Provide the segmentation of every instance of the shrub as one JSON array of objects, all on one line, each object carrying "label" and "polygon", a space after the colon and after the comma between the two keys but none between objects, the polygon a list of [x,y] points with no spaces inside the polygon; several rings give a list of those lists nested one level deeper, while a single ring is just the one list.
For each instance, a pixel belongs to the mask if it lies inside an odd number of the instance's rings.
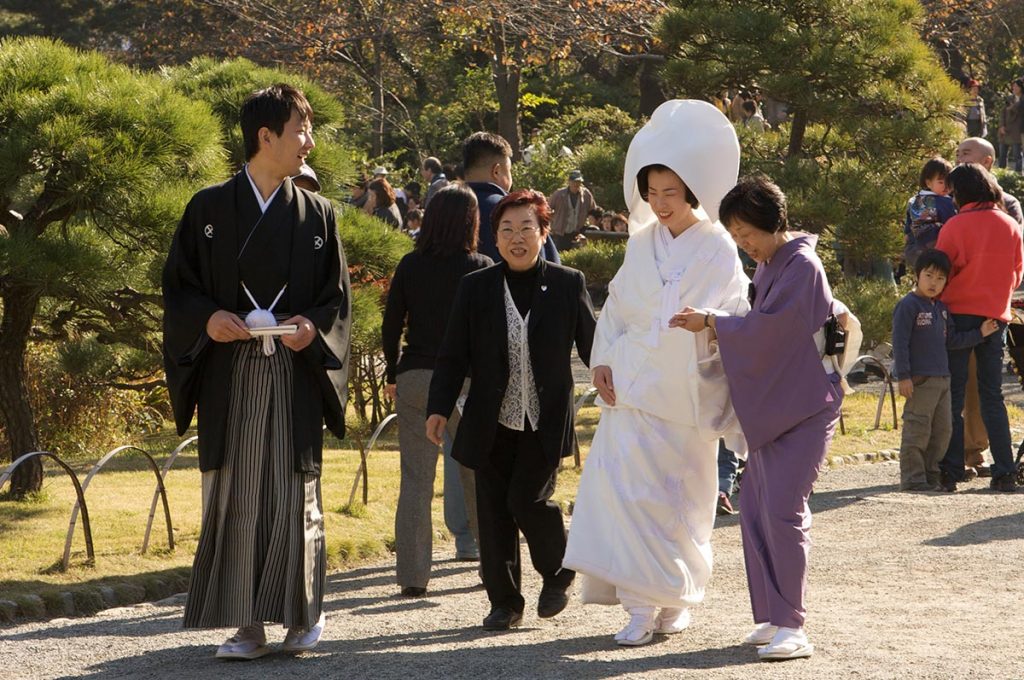
[{"label": "shrub", "polygon": [[867,350],[883,342],[891,342],[892,319],[893,309],[903,293],[892,284],[884,281],[850,277],[846,277],[833,286],[834,296],[848,306],[861,323],[864,337],[862,348]]},{"label": "shrub", "polygon": [[564,156],[550,151],[559,147],[547,144],[545,149],[534,153],[529,164],[525,163],[516,164],[513,169],[514,183],[514,189],[534,189],[549,196],[556,190],[566,185],[569,172],[577,167],[578,160],[572,156]]},{"label": "shrub", "polygon": [[619,212],[626,210],[622,188],[622,180],[628,141],[618,142],[600,140],[580,147],[578,154],[578,165],[584,177],[586,184],[593,194],[598,205],[604,209]]},{"label": "shrub", "polygon": [[547,143],[556,147],[566,146],[575,151],[585,145],[600,141],[615,143],[627,142],[639,127],[639,123],[628,113],[612,105],[601,107],[575,107],[566,114],[544,121],[540,131],[540,137]]},{"label": "shrub", "polygon": [[625,241],[613,242],[606,242],[602,241],[590,243],[583,247],[569,250],[561,254],[563,265],[580,270],[584,273],[588,287],[607,286],[622,265],[625,255]]}]

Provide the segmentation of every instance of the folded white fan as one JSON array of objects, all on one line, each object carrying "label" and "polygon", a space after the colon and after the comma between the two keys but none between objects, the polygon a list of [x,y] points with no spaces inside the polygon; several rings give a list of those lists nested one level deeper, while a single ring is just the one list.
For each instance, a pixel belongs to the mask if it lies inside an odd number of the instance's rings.
[{"label": "folded white fan", "polygon": [[254,337],[289,335],[297,333],[297,325],[291,323],[290,325],[270,326],[249,328],[248,331]]}]

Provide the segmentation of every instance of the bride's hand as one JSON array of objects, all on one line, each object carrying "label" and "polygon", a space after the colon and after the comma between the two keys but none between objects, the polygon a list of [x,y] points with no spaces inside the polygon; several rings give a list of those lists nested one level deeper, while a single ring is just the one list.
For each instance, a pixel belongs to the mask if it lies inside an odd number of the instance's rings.
[{"label": "bride's hand", "polygon": [[688,306],[683,309],[672,316],[668,322],[669,328],[681,328],[695,333],[705,329],[706,327],[704,323],[705,312]]},{"label": "bride's hand", "polygon": [[615,393],[612,378],[612,371],[610,367],[605,365],[597,366],[592,369],[592,383],[597,388],[598,393],[602,400],[610,406],[615,406]]}]

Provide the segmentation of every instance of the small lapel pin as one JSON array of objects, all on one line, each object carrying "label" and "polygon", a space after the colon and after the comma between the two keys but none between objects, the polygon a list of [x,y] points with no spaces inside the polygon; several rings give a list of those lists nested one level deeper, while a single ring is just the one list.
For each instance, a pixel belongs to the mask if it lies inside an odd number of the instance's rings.
[{"label": "small lapel pin", "polygon": [[214,234],[214,228],[212,224],[207,224],[204,229],[204,234],[207,238],[212,239]]},{"label": "small lapel pin", "polygon": [[546,292],[547,288],[547,285],[541,285],[541,287],[540,287],[542,292]]}]

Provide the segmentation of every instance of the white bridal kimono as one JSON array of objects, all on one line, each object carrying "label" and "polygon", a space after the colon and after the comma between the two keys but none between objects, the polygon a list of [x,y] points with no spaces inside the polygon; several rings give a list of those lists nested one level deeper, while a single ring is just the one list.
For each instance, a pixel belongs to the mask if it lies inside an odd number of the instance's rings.
[{"label": "white bridal kimono", "polygon": [[701,602],[713,561],[710,544],[717,499],[717,449],[720,436],[737,453],[745,456],[746,446],[732,408],[716,342],[710,340],[708,331],[695,334],[666,326],[671,316],[685,305],[716,310],[729,315],[744,315],[749,309],[747,298],[748,283],[732,240],[720,224],[703,219],[673,239],[666,226],[656,223],[631,235],[623,265],[611,283],[608,298],[599,317],[590,366],[610,366],[617,404],[610,406],[601,401],[602,413],[580,482],[563,565],[584,574],[583,601],[592,603],[683,607]]}]

